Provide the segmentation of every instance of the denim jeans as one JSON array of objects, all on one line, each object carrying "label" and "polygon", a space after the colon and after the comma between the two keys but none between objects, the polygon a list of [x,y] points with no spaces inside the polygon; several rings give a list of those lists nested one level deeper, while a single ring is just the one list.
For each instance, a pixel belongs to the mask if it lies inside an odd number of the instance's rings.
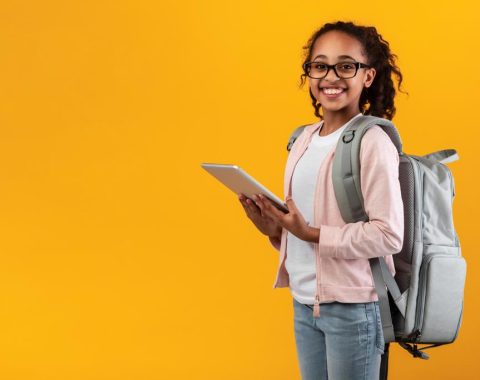
[{"label": "denim jeans", "polygon": [[337,302],[320,304],[320,315],[317,319],[313,315],[313,306],[300,303],[293,298],[294,308],[294,327],[297,355],[302,376],[302,380],[378,380],[380,369],[381,356],[384,351],[384,337],[381,322],[378,302],[356,303],[343,303]]}]

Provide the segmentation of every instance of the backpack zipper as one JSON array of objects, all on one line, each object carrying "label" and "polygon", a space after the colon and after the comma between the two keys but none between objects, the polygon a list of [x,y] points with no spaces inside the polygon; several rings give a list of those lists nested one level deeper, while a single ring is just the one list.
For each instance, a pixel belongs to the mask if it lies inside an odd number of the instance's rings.
[{"label": "backpack zipper", "polygon": [[419,275],[419,289],[417,297],[417,301],[415,321],[414,327],[412,335],[414,336],[414,339],[416,342],[421,335],[421,326],[420,325],[423,318],[424,310],[425,287],[426,279],[425,273],[429,262],[431,260],[431,256],[426,256],[422,261],[422,263]]},{"label": "backpack zipper", "polygon": [[[430,262],[434,256],[449,256],[447,255],[443,255],[440,253],[431,253],[423,257],[419,275],[419,281],[420,287],[417,296],[417,304],[415,314],[415,322],[414,326],[413,331],[409,336],[415,343],[420,338],[422,334],[424,311],[424,302],[426,294],[426,273],[427,269]],[[423,178],[424,173],[419,165],[418,166],[419,157],[414,155],[408,155],[414,158],[417,168],[421,173]],[[447,172],[450,177],[451,181],[453,181],[453,179],[450,171],[447,167]],[[452,197],[456,194],[453,186],[452,185]],[[421,226],[420,231],[422,231],[422,237],[421,241],[423,242],[423,226]],[[421,192],[423,195],[423,181],[421,184]],[[456,233],[454,233],[455,241],[457,241]],[[423,198],[422,200],[422,214],[423,212]],[[422,223],[422,218],[420,218],[420,222]]]},{"label": "backpack zipper", "polygon": [[419,276],[419,293],[417,297],[417,302],[415,323],[413,333],[409,336],[416,341],[421,337],[424,319],[425,305],[425,300],[427,291],[426,288],[427,277],[427,273],[431,260],[436,257],[451,257],[451,255],[447,255],[442,253],[429,253],[423,258]]}]

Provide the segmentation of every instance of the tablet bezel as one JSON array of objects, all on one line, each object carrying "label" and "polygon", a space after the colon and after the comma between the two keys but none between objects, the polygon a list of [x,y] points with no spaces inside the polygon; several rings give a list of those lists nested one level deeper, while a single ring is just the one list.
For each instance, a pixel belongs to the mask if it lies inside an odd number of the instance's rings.
[{"label": "tablet bezel", "polygon": [[[258,181],[237,165],[232,164],[202,163],[201,166],[203,168],[209,173],[231,190],[237,194],[242,193],[249,198],[253,200],[252,195],[262,193],[271,200],[276,208],[285,213],[289,212],[287,205],[277,196]],[[234,176],[233,180],[237,179],[237,182],[232,183],[231,181],[226,182],[224,174],[226,173],[233,174]],[[249,185],[254,187],[255,191],[250,191],[244,187],[245,180]]]}]

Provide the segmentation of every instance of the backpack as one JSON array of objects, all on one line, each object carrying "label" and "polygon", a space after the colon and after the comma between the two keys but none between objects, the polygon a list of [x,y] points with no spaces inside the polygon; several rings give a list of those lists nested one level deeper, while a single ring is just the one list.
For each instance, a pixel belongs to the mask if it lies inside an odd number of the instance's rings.
[{"label": "backpack", "polygon": [[[363,135],[371,126],[378,125],[387,133],[399,152],[399,179],[404,207],[404,241],[401,251],[393,255],[396,274],[392,276],[383,257],[369,259],[372,274],[379,301],[381,318],[385,341],[385,356],[388,364],[388,347],[390,342],[396,342],[414,357],[425,359],[430,358],[422,350],[454,342],[457,337],[463,316],[463,297],[466,274],[466,261],[462,256],[459,241],[453,223],[452,207],[455,191],[453,176],[445,164],[459,159],[455,149],[443,150],[420,156],[403,153],[399,132],[390,120],[372,116],[361,115],[353,120],[344,130],[338,141],[333,162],[333,184],[337,201],[342,217],[346,223],[370,220],[364,210],[360,184],[360,146]],[[287,146],[288,151],[307,125],[302,125],[293,132]],[[419,349],[418,344],[431,344]],[[386,364],[382,356],[382,367]]]}]

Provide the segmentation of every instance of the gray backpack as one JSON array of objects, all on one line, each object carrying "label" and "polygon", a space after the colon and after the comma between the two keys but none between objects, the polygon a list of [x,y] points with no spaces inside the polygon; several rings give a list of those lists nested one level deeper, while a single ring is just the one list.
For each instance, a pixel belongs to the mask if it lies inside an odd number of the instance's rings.
[{"label": "gray backpack", "polygon": [[[390,120],[377,117],[363,115],[356,118],[344,130],[338,141],[333,162],[333,184],[340,211],[345,222],[368,221],[363,205],[363,197],[361,193],[359,155],[362,136],[372,126],[379,124],[388,135],[398,150],[400,158],[399,177],[404,208],[404,243],[401,251],[393,255],[396,272],[395,277],[391,275],[383,257],[369,259],[376,290],[378,295],[386,349],[390,342],[396,342],[415,357],[427,359],[424,349],[451,343],[457,338],[463,315],[463,297],[466,274],[466,260],[462,257],[459,241],[453,224],[452,205],[455,194],[453,176],[445,163],[457,160],[458,156],[454,149],[443,150],[421,156],[412,155],[402,152],[402,143],[397,130]],[[297,137],[303,132],[305,124],[294,131],[287,146],[289,152]],[[419,349],[418,344],[431,344]]]}]

